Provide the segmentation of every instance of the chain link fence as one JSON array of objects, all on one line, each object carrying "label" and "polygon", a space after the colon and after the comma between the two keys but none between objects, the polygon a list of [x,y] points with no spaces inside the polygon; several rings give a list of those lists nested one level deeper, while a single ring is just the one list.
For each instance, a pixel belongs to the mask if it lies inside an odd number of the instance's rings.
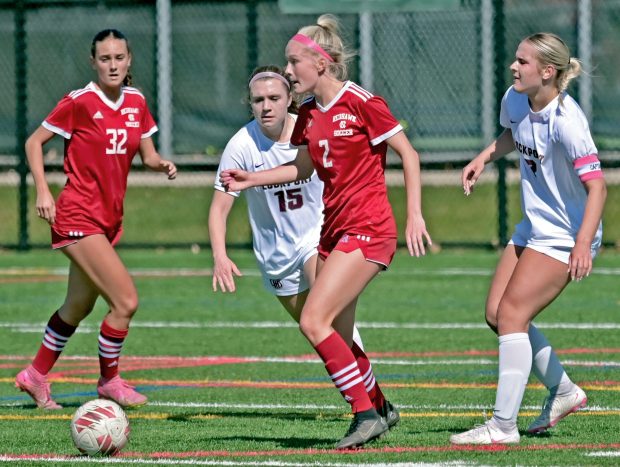
[{"label": "chain link fence", "polygon": [[[571,93],[591,110],[591,129],[603,157],[613,162],[620,145],[617,129],[620,107],[620,0],[504,0],[503,47],[498,53],[487,34],[496,17],[486,11],[503,3],[496,0],[462,0],[459,7],[444,11],[430,10],[364,14],[340,14],[346,42],[360,52],[350,70],[351,78],[386,98],[394,114],[406,124],[408,137],[421,152],[423,165],[434,168],[456,167],[479,151],[494,136],[499,103],[493,88],[494,65],[500,60],[504,66],[504,88],[511,81],[508,68],[520,39],[538,30],[555,32],[566,40],[574,56],[591,56],[592,67],[587,78],[592,84],[591,92],[584,97],[584,87],[572,86]],[[316,15],[283,14],[276,0],[243,1],[176,1],[170,3],[171,154],[165,154],[186,168],[200,170],[213,169],[228,139],[249,120],[249,108],[244,102],[248,75],[256,65],[284,64],[284,45],[301,26],[315,22]],[[0,172],[14,171],[20,151],[16,127],[20,77],[24,80],[26,133],[32,132],[63,95],[95,78],[89,63],[90,43],[97,30],[116,27],[128,36],[133,52],[132,72],[135,85],[142,90],[156,119],[160,124],[158,42],[158,13],[156,1],[14,1],[0,0],[0,58],[4,66],[0,68],[0,78],[4,92],[0,94]],[[7,202],[0,205],[0,246],[14,244],[19,234],[17,224],[18,200]],[[46,161],[51,169],[61,170],[62,140],[56,137],[46,147]],[[20,51],[16,38],[16,14],[21,6],[25,23],[25,49]],[[0,190],[14,189],[15,177],[0,177]],[[211,179],[206,172],[196,172],[192,179],[208,185]],[[25,59],[25,77],[17,73],[22,55]],[[584,29],[584,12],[591,16],[589,30]]]}]

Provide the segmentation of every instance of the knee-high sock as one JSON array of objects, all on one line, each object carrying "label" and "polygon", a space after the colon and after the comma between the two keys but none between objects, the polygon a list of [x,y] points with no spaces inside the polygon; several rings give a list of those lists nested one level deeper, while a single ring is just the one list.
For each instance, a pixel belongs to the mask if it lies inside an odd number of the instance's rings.
[{"label": "knee-high sock", "polygon": [[75,331],[77,327],[68,324],[61,319],[57,310],[50,318],[46,327],[42,343],[31,365],[40,373],[44,375],[48,374],[51,369],[54,365],[62,352],[66,344]]},{"label": "knee-high sock", "polygon": [[355,341],[354,341],[351,349],[355,357],[367,392],[375,408],[380,409],[383,405],[385,401],[384,395],[375,379],[371,364],[365,352],[359,346]]},{"label": "knee-high sock", "polygon": [[354,343],[356,343],[361,350],[364,351],[364,347],[362,339],[360,334],[359,333],[357,326],[354,325],[353,330],[353,334],[352,339]]},{"label": "knee-high sock", "polygon": [[574,384],[567,375],[556,354],[545,336],[531,323],[528,332],[532,350],[533,361],[532,364],[532,370],[536,377],[552,392],[556,394],[563,395],[569,394],[574,388]]},{"label": "knee-high sock", "polygon": [[528,379],[532,364],[532,351],[527,333],[513,333],[499,337],[499,374],[494,414],[494,418],[498,419],[503,429],[516,424],[517,417]]},{"label": "knee-high sock", "polygon": [[350,403],[354,413],[371,409],[373,406],[368,395],[355,358],[350,348],[338,333],[334,332],[316,346],[315,349],[325,364],[326,369],[336,387],[341,393],[345,400]]},{"label": "knee-high sock", "polygon": [[99,337],[99,357],[101,376],[106,379],[110,379],[118,375],[118,365],[124,341],[128,333],[128,329],[122,330],[114,329],[104,320],[101,325]]}]

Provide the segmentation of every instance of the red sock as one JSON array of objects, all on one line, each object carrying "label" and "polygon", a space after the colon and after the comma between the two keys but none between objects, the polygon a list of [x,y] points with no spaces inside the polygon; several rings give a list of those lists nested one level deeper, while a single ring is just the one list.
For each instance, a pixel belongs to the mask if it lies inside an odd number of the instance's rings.
[{"label": "red sock", "polygon": [[377,410],[381,408],[385,402],[385,398],[378,384],[375,379],[370,361],[363,350],[359,347],[357,343],[353,342],[351,349],[353,354],[356,359],[367,393],[374,406]]},{"label": "red sock", "polygon": [[352,411],[355,413],[371,409],[373,406],[366,391],[359,369],[354,356],[349,347],[337,332],[334,332],[315,347],[315,349],[324,362],[326,368],[336,387],[341,393],[347,402],[351,403]]},{"label": "red sock", "polygon": [[118,364],[124,340],[128,333],[128,329],[122,330],[118,330],[113,328],[104,320],[101,325],[100,332],[98,340],[99,344],[99,356],[101,376],[106,379],[110,379],[118,375]]},{"label": "red sock", "polygon": [[57,310],[51,317],[46,327],[42,343],[31,365],[40,373],[44,375],[48,374],[51,369],[54,365],[62,352],[67,342],[76,330],[76,327],[65,323],[60,317]]}]

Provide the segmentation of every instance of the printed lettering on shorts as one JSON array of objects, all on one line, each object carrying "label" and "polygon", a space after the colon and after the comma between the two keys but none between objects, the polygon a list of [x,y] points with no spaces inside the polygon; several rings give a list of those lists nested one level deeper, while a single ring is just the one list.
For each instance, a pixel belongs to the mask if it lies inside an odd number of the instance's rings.
[{"label": "printed lettering on shorts", "polygon": [[575,160],[573,164],[576,172],[582,182],[594,179],[603,178],[603,173],[601,168],[601,164],[596,154],[592,154],[580,158]]},{"label": "printed lettering on shorts", "polygon": [[273,288],[277,290],[282,288],[282,280],[280,279],[269,279],[270,282]]}]

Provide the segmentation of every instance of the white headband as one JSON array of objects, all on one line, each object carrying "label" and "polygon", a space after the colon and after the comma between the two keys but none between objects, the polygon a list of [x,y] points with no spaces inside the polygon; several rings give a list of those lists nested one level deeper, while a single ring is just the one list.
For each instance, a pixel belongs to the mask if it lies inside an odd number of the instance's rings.
[{"label": "white headband", "polygon": [[274,78],[279,80],[284,83],[290,91],[290,84],[288,80],[284,77],[278,73],[273,72],[269,71],[260,72],[253,76],[249,82],[248,87],[251,87],[254,82],[260,79],[270,78]]}]

